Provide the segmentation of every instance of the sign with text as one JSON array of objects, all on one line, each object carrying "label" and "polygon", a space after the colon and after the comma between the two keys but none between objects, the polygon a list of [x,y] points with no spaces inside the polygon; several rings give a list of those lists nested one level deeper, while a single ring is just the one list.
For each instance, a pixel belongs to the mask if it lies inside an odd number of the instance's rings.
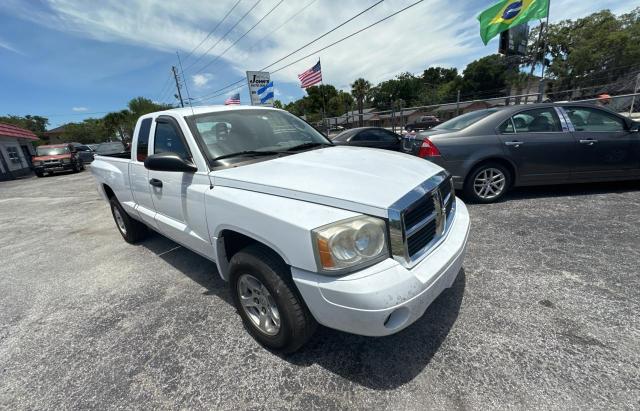
[{"label": "sign with text", "polygon": [[273,106],[274,96],[274,92],[273,83],[270,79],[270,72],[250,71],[246,71],[250,97],[251,101],[251,105],[260,106]]}]

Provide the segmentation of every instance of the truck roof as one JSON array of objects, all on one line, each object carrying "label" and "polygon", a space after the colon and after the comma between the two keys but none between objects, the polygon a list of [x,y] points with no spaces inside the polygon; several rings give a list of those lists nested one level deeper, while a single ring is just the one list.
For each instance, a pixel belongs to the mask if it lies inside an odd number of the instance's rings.
[{"label": "truck roof", "polygon": [[186,116],[202,114],[206,113],[241,110],[278,110],[271,107],[250,106],[238,105],[210,105],[206,106],[197,106],[171,109],[150,114],[156,115],[161,114],[171,114],[181,116]]}]

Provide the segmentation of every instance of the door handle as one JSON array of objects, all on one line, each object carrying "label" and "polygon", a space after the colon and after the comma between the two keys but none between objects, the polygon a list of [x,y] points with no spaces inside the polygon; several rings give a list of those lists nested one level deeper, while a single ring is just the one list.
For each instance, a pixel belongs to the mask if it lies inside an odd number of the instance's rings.
[{"label": "door handle", "polygon": [[158,179],[154,178],[153,178],[149,180],[149,184],[155,187],[157,187],[161,188],[163,185],[162,181]]},{"label": "door handle", "polygon": [[593,145],[596,143],[598,143],[598,140],[594,139],[581,139],[578,141],[582,144]]},{"label": "door handle", "polygon": [[504,144],[508,146],[515,146],[516,148],[525,143],[521,141],[508,141],[504,143]]}]

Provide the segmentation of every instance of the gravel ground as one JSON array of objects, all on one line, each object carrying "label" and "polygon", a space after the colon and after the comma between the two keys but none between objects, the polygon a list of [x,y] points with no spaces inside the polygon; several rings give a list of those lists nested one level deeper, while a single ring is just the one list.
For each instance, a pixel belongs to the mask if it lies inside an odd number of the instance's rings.
[{"label": "gravel ground", "polygon": [[284,408],[493,409],[497,408],[558,409],[603,409],[640,408],[640,243],[640,183],[604,184],[518,190],[501,204],[470,206],[472,229],[466,263],[454,286],[439,297],[422,319],[397,335],[374,340],[322,328],[304,350],[286,358],[275,355],[257,345],[244,330],[232,306],[226,285],[216,274],[214,264],[156,234],[136,247],[123,242],[116,230],[107,205],[99,199],[89,172],[0,183],[0,409],[131,409],[277,409]]}]

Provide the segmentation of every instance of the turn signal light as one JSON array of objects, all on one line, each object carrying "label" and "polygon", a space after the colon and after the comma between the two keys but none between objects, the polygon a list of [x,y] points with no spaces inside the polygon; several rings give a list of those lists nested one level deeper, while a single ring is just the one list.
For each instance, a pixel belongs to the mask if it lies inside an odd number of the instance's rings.
[{"label": "turn signal light", "polygon": [[422,158],[433,157],[437,157],[441,156],[441,155],[438,149],[429,139],[430,138],[424,138],[423,142],[419,150],[418,155],[418,156]]}]

